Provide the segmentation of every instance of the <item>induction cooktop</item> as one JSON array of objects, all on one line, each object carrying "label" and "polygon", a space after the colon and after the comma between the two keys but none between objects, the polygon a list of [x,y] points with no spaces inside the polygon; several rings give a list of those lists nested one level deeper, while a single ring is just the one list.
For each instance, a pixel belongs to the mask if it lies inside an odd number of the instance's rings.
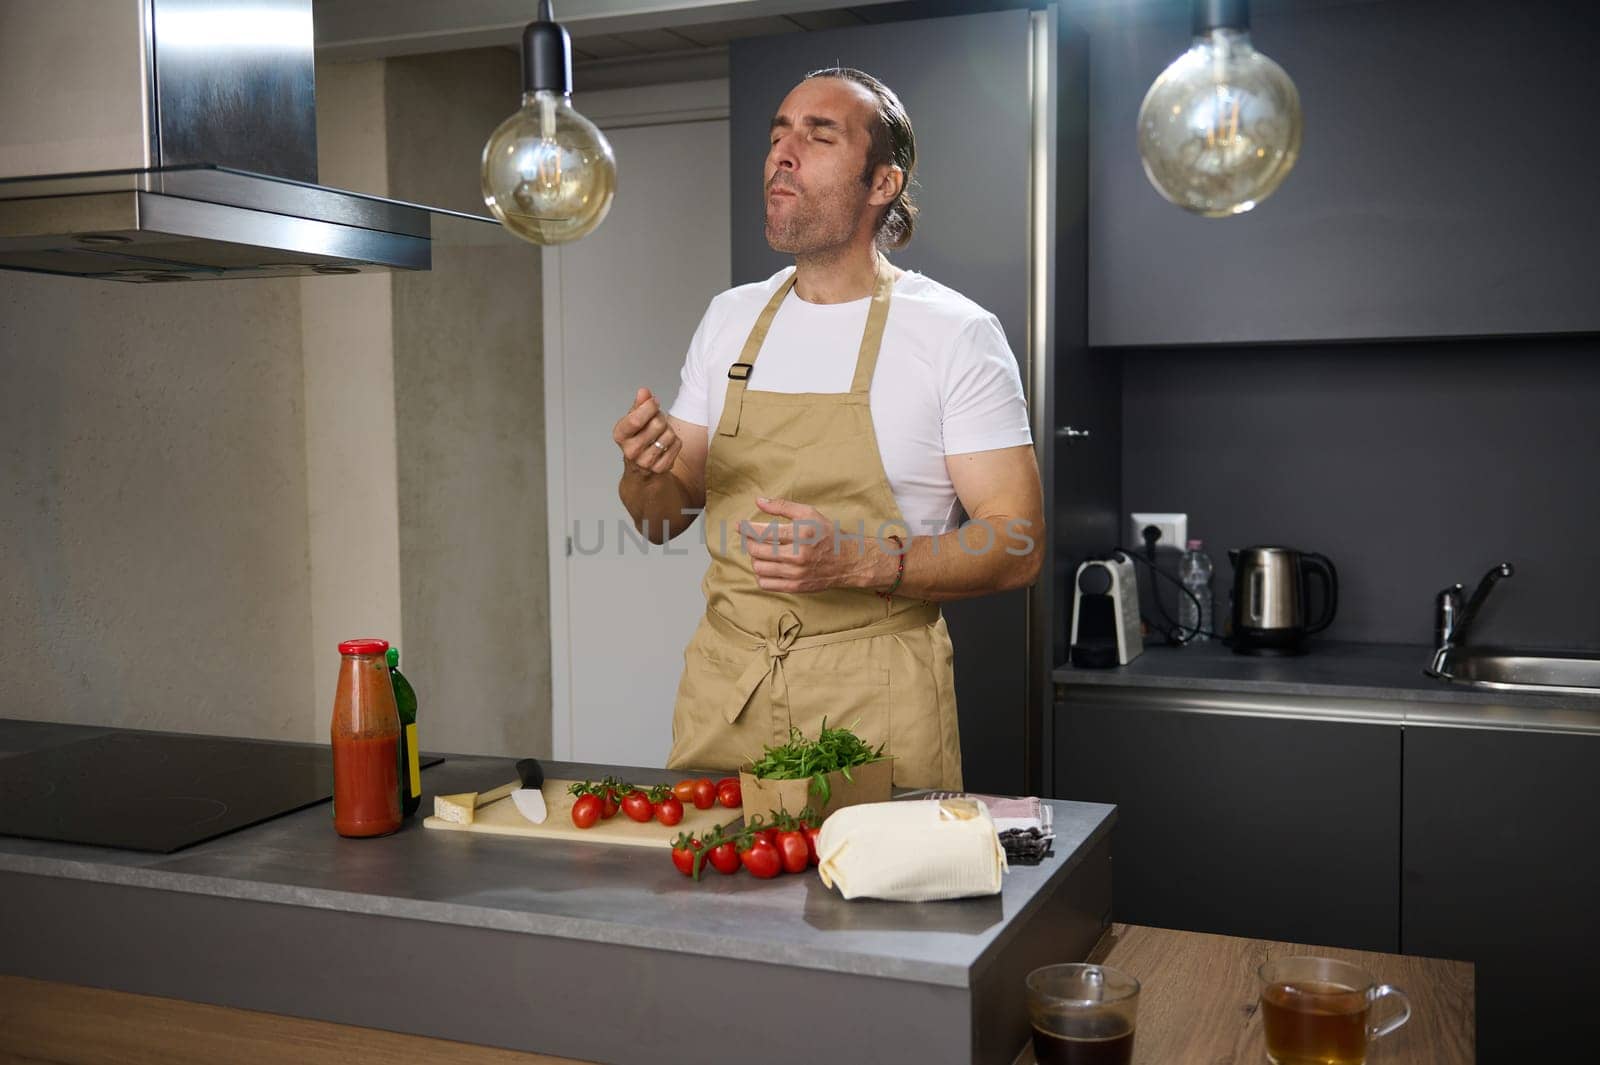
[{"label": "induction cooktop", "polygon": [[[59,746],[0,759],[0,834],[152,852],[169,853],[332,798],[332,760],[329,746],[138,731],[118,731]],[[429,766],[444,760],[436,756],[422,756],[421,765]]]}]

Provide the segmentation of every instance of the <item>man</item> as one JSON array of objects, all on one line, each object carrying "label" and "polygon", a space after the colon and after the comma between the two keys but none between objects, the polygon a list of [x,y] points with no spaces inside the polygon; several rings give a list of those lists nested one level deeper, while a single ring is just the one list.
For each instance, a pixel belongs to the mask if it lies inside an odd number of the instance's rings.
[{"label": "man", "polygon": [[[907,189],[915,168],[914,132],[899,99],[885,86],[860,70],[834,68],[811,74],[787,95],[773,120],[764,171],[766,236],[772,249],[795,256],[795,267],[713,298],[690,345],[677,398],[667,414],[643,387],[612,432],[625,460],[619,493],[636,526],[657,543],[683,532],[703,507],[710,563],[703,585],[708,611],[688,644],[674,712],[671,766],[730,770],[787,738],[791,724],[813,738],[823,721],[848,727],[896,757],[894,782],[907,787],[960,788],[961,776],[951,645],[937,602],[1028,586],[1037,577],[1044,549],[1042,495],[1018,368],[995,317],[927,276],[894,268],[881,253],[908,243],[917,217]],[[973,520],[957,529],[958,505]]]}]

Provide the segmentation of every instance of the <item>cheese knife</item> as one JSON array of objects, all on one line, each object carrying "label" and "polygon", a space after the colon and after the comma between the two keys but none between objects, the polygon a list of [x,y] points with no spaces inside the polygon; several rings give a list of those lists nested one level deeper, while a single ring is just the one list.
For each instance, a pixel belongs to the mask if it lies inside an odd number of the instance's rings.
[{"label": "cheese knife", "polygon": [[525,819],[535,824],[543,824],[547,816],[547,809],[542,790],[544,775],[542,766],[536,758],[527,758],[517,761],[516,766],[521,786],[510,793],[516,807]]}]

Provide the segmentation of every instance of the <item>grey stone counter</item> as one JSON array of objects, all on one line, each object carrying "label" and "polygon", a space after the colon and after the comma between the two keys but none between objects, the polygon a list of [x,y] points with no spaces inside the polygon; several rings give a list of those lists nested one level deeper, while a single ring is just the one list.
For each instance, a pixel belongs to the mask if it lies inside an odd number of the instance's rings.
[{"label": "grey stone counter", "polygon": [[[941,1034],[973,1049],[923,1060],[1003,1060],[1027,1034],[1016,967],[1086,951],[1109,914],[1109,839],[1114,807],[1055,801],[1056,855],[1039,866],[1014,868],[997,898],[922,904],[843,900],[811,874],[766,881],[709,872],[698,885],[677,873],[664,850],[431,831],[414,821],[392,837],[350,841],[334,834],[325,803],[166,856],[0,837],[0,941],[8,944],[0,969],[22,975],[109,986],[599,1060],[678,1060],[664,1044],[644,1054],[643,1031],[594,1038],[607,1003],[590,1010],[572,1000],[573,984],[624,967],[612,983],[627,986],[632,972],[649,993],[663,1030],[690,1017],[690,1003],[662,1001],[663,989],[691,977],[727,989],[720,1002],[759,1004],[764,994],[812,987],[811,996],[846,995],[879,1009],[940,1006],[956,1023]],[[486,971],[496,957],[521,969],[537,961],[569,974],[544,989],[564,1003],[562,1010],[463,1027],[462,1014],[401,1007],[405,997],[364,1003],[293,991],[318,963],[339,972],[363,941],[386,955],[431,959],[430,987],[451,967],[487,995],[505,991]],[[487,789],[514,777],[509,760],[454,756],[423,773],[425,811],[434,794]],[[81,738],[94,730],[0,722],[0,753]],[[667,773],[550,762],[551,776],[596,778],[614,770],[642,784],[672,779]],[[248,949],[253,970],[197,977]],[[95,924],[119,949],[84,953]],[[160,952],[138,936],[159,922]],[[985,1011],[999,1016],[1000,1028],[985,1032]],[[194,933],[180,947],[172,935],[181,927]],[[798,1048],[769,1060],[802,1060]],[[1010,993],[1014,1006],[991,1000]],[[216,957],[216,941],[233,944]]]},{"label": "grey stone counter", "polygon": [[1542,729],[1552,731],[1600,732],[1600,697],[1477,690],[1429,677],[1422,671],[1431,658],[1431,648],[1418,645],[1386,645],[1313,641],[1310,653],[1295,658],[1242,656],[1215,642],[1180,648],[1153,646],[1125,667],[1095,670],[1063,665],[1052,672],[1058,690],[1077,688],[1138,688],[1193,693],[1197,696],[1286,697],[1273,701],[1288,706],[1338,699],[1343,713],[1407,723]]}]

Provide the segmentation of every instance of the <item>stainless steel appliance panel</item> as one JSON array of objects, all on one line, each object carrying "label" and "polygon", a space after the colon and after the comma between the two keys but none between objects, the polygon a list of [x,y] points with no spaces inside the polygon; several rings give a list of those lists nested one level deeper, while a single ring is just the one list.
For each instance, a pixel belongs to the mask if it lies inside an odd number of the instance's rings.
[{"label": "stainless steel appliance panel", "polygon": [[154,70],[159,105],[156,114],[161,165],[215,164],[308,182],[317,180],[312,2],[303,0],[153,0]]}]

